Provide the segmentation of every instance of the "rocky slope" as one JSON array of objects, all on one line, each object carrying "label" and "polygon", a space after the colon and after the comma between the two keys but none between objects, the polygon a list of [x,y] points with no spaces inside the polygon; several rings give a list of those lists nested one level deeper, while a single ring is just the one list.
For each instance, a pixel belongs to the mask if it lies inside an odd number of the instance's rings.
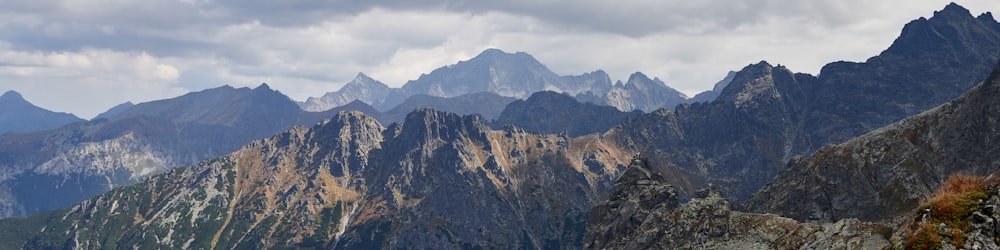
[{"label": "rocky slope", "polygon": [[14,91],[6,91],[0,98],[0,134],[11,132],[27,132],[53,129],[71,123],[83,121],[83,120],[71,114],[50,111],[36,106],[27,101],[18,93]]},{"label": "rocky slope", "polygon": [[[410,114],[404,124],[382,128],[375,120],[357,112],[346,112],[310,128],[296,128],[268,139],[254,142],[231,154],[186,168],[179,168],[136,185],[118,188],[59,212],[0,222],[0,231],[24,229],[21,233],[0,236],[4,242],[23,242],[25,248],[81,247],[88,248],[137,247],[199,248],[273,248],[278,247],[397,248],[402,247],[425,248],[490,247],[513,248],[579,248],[589,208],[611,185],[612,178],[624,167],[621,163],[630,153],[621,151],[597,137],[572,138],[526,133],[517,129],[491,130],[476,116],[464,116],[424,109]],[[23,221],[47,221],[44,226]]]},{"label": "rocky slope", "polygon": [[1000,65],[998,65],[987,80],[959,98],[916,116],[901,121],[838,145],[823,148],[811,156],[794,159],[773,181],[746,203],[750,211],[773,212],[800,220],[831,221],[843,218],[859,218],[865,220],[898,223],[901,215],[915,208],[921,198],[928,194],[950,174],[960,172],[984,176],[1000,170],[1000,132],[1000,102],[996,98],[1000,93]]},{"label": "rocky slope", "polygon": [[228,153],[253,140],[266,137],[297,124],[310,124],[332,115],[302,111],[285,96],[263,85],[255,89],[223,87],[188,94],[177,98],[138,104],[109,118],[71,124],[58,129],[28,133],[8,134],[0,136],[0,217],[28,215],[69,205],[117,186],[131,184],[153,174]]},{"label": "rocky slope", "polygon": [[584,248],[589,249],[876,249],[888,245],[891,229],[877,224],[861,222],[855,219],[840,221],[836,223],[822,225],[798,222],[794,220],[769,214],[744,213],[730,210],[728,202],[713,190],[704,190],[695,198],[681,205],[673,186],[667,184],[665,178],[652,170],[644,159],[636,157],[622,176],[616,181],[607,201],[601,202],[592,209],[587,227]]}]

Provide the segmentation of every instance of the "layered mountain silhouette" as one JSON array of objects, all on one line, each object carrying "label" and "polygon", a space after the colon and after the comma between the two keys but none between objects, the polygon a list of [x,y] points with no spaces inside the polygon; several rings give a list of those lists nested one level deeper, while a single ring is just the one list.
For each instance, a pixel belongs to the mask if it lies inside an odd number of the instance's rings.
[{"label": "layered mountain silhouette", "polygon": [[[838,246],[876,248],[886,245],[894,222],[951,172],[986,174],[996,170],[996,89],[998,73],[989,74],[1000,59],[1000,25],[988,13],[976,17],[954,3],[930,17],[909,22],[890,48],[862,63],[837,62],[826,65],[816,77],[763,61],[749,65],[725,78],[703,100],[670,108],[663,82],[636,72],[627,82],[614,84],[601,70],[578,76],[557,76],[526,54],[487,50],[477,57],[434,71],[389,92],[385,99],[407,104],[354,99],[337,109],[365,109],[361,112],[307,112],[266,85],[253,89],[217,88],[162,101],[139,104],[103,119],[72,124],[56,130],[0,135],[0,198],[9,197],[1,207],[10,214],[30,214],[68,205],[49,204],[37,194],[57,194],[59,202],[84,198],[115,186],[112,190],[58,211],[0,221],[0,242],[26,248],[640,248],[732,248],[828,248]],[[462,98],[491,105],[466,116],[424,108],[439,100],[454,101]],[[481,110],[495,111],[504,98],[527,98],[509,103],[491,124]],[[747,200],[747,212],[732,211],[729,205]],[[401,123],[378,122],[398,119],[393,112],[407,112]],[[376,81],[359,80],[359,89]],[[649,112],[623,113],[622,108]]]},{"label": "layered mountain silhouette", "polygon": [[36,106],[24,99],[20,93],[13,91],[8,91],[0,96],[0,134],[11,132],[27,132],[52,129],[71,123],[84,121],[74,115],[66,113],[55,112],[42,108]]}]

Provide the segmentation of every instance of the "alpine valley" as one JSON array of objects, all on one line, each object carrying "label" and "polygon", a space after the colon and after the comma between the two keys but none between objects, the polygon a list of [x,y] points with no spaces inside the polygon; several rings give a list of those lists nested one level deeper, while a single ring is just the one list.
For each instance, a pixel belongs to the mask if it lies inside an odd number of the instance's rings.
[{"label": "alpine valley", "polygon": [[558,76],[527,53],[489,49],[471,59],[439,68],[395,89],[362,73],[338,90],[297,103],[265,84],[251,89],[225,86],[152,102],[122,104],[89,121],[35,107],[14,91],[0,98],[0,219],[0,249],[220,248],[427,249],[761,249],[1000,248],[1000,175],[1000,112],[1000,25],[989,12],[976,16],[953,2],[931,16],[910,21],[887,49],[863,62],[829,62],[815,77],[761,60],[729,73],[711,90],[691,98],[638,71],[624,81],[613,81],[601,70],[570,76]]}]

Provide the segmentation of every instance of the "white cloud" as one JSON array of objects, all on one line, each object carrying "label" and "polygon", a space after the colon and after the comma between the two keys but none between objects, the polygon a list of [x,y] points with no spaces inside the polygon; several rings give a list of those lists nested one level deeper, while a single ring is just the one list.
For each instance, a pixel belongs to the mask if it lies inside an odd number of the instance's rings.
[{"label": "white cloud", "polygon": [[[21,91],[30,101],[52,110],[73,112],[87,118],[123,101],[141,102],[223,85],[254,86],[264,82],[298,100],[336,90],[360,71],[395,87],[439,67],[468,59],[489,47],[530,53],[558,74],[578,74],[603,68],[616,80],[623,80],[636,70],[663,79],[670,85],[690,95],[709,88],[727,72],[764,59],[802,72],[815,73],[826,63],[839,60],[861,61],[887,48],[905,23],[943,8],[949,1],[795,1],[791,0],[709,1],[482,1],[419,0],[367,2],[175,1],[96,0],[92,1],[0,1],[0,76],[0,88]],[[1000,2],[981,1],[961,3],[975,13],[1000,9]]]},{"label": "white cloud", "polygon": [[185,91],[174,86],[179,74],[179,69],[145,53],[137,52],[121,52],[103,49],[88,49],[78,52],[49,52],[12,50],[9,45],[0,45],[0,80],[11,89],[21,92],[30,102],[51,110],[72,112],[84,118],[90,118],[112,106],[128,100],[145,101],[171,97],[181,94]]}]

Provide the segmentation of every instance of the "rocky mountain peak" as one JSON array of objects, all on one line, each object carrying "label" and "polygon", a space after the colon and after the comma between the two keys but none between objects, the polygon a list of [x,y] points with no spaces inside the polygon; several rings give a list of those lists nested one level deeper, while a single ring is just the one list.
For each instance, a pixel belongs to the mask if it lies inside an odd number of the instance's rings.
[{"label": "rocky mountain peak", "polygon": [[939,11],[935,11],[932,18],[945,18],[943,19],[960,18],[967,19],[967,17],[971,17],[971,14],[969,10],[953,2],[952,2],[947,5],[943,9]]},{"label": "rocky mountain peak", "polygon": [[776,97],[780,95],[774,83],[773,75],[775,68],[765,60],[755,64],[750,64],[739,71],[735,74],[730,82],[722,91],[717,99],[735,103],[739,106],[742,103],[753,101],[753,99],[764,97]]},{"label": "rocky mountain peak", "polygon": [[362,72],[359,72],[354,79],[347,83],[349,85],[363,85],[377,82],[376,80],[370,77]]},{"label": "rocky mountain peak", "polygon": [[[641,72],[635,72],[629,76],[629,78],[625,84],[626,85],[635,85],[653,83],[657,83],[657,81],[653,81],[655,80],[649,78],[648,76]],[[663,84],[661,83],[663,82],[658,82],[659,83]]]},{"label": "rocky mountain peak", "polygon": [[262,91],[273,91],[267,83],[261,83],[260,85],[253,89],[253,90]]},{"label": "rocky mountain peak", "polygon": [[24,100],[23,96],[19,93],[15,91],[11,90],[8,91],[6,91],[1,97],[0,95],[0,100]]}]

